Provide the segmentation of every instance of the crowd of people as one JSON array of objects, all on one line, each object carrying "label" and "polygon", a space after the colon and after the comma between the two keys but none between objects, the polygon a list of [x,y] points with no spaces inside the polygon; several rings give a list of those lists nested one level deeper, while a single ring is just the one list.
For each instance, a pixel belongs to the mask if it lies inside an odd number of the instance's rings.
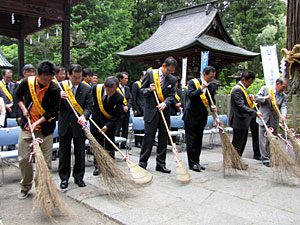
[{"label": "crowd of people", "polygon": [[[132,84],[132,90],[128,87],[129,73],[121,72],[116,76],[110,76],[105,79],[103,84],[98,84],[98,76],[89,69],[73,63],[68,69],[54,65],[51,61],[43,61],[38,65],[37,70],[30,64],[25,65],[23,69],[23,79],[17,82],[12,82],[12,71],[7,69],[3,70],[3,78],[0,82],[0,127],[7,127],[6,118],[15,118],[21,127],[18,146],[19,152],[19,163],[22,177],[21,188],[18,199],[26,199],[31,188],[33,180],[33,171],[30,159],[32,154],[31,143],[31,132],[34,132],[36,137],[42,140],[40,144],[47,165],[51,170],[51,161],[53,141],[53,133],[57,123],[59,134],[59,175],[61,180],[60,189],[67,189],[71,175],[71,145],[73,141],[75,160],[72,173],[75,183],[80,187],[85,187],[84,177],[85,171],[85,134],[82,127],[86,125],[90,117],[114,143],[115,136],[121,136],[127,139],[130,114],[131,109],[134,117],[144,117],[144,131],[136,131],[136,133],[144,132],[144,136],[135,136],[135,146],[140,148],[139,166],[146,169],[153,145],[157,144],[156,151],[156,170],[163,173],[172,172],[166,166],[166,156],[168,140],[167,130],[159,111],[162,111],[168,125],[170,127],[170,117],[181,113],[184,124],[188,165],[189,169],[198,172],[205,170],[204,166],[200,164],[200,157],[202,146],[203,132],[207,123],[209,112],[218,112],[215,102],[216,86],[213,82],[217,71],[212,65],[205,68],[201,77],[197,78],[189,77],[186,87],[180,88],[179,78],[173,75],[176,71],[177,61],[172,57],[167,57],[160,68],[141,72],[140,79]],[[241,72],[241,79],[233,88],[231,92],[231,104],[229,120],[229,124],[233,129],[233,138],[232,143],[238,153],[242,156],[246,145],[249,127],[252,132],[254,159],[263,160],[264,165],[269,166],[270,154],[262,119],[276,131],[280,120],[286,120],[287,111],[285,89],[288,83],[282,78],[277,79],[275,87],[269,87],[265,86],[254,96],[248,94],[247,89],[255,80],[255,74],[250,71]],[[92,123],[91,132],[96,139],[107,151],[111,157],[115,159],[115,151],[113,146],[99,131]],[[94,176],[100,175],[101,169],[95,164]],[[130,150],[124,141],[119,148]],[[260,108],[258,112],[254,107],[257,102]],[[154,141],[158,130],[158,141]],[[275,105],[279,108],[280,114],[276,110]]]}]

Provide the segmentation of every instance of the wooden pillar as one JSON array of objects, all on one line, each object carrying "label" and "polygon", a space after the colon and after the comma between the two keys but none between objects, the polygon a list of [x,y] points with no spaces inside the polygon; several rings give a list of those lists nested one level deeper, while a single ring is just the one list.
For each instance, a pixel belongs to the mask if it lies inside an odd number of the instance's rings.
[{"label": "wooden pillar", "polygon": [[66,1],[65,10],[65,18],[63,22],[62,23],[62,67],[63,65],[66,69],[69,67],[70,61],[70,27],[71,9],[71,5],[70,0],[68,0]]}]

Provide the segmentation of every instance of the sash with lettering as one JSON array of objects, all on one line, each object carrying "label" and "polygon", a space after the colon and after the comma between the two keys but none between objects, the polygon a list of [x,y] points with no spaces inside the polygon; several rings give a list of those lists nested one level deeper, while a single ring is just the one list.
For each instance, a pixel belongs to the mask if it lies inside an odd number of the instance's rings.
[{"label": "sash with lettering", "polygon": [[268,88],[269,94],[270,94],[272,98],[271,102],[274,109],[278,116],[280,116],[281,113],[280,112],[278,108],[275,96],[274,91],[272,86],[269,86]]},{"label": "sash with lettering", "polygon": [[5,94],[6,96],[10,101],[11,103],[13,101],[13,97],[12,96],[6,87],[3,83],[4,82],[0,82],[0,86]]},{"label": "sash with lettering", "polygon": [[117,90],[123,97],[123,103],[126,107],[127,105],[127,101],[121,89],[118,87]]},{"label": "sash with lettering", "polygon": [[240,85],[237,85],[233,87],[230,93],[230,95],[235,88],[240,88],[245,96],[246,98],[246,100],[250,108],[254,108],[255,106],[251,99],[250,98],[250,97],[244,88]]},{"label": "sash with lettering", "polygon": [[162,92],[162,88],[161,88],[159,76],[158,69],[154,69],[156,70],[153,70],[153,77],[155,85],[155,90],[157,94],[160,101],[162,102],[164,101],[164,97]]},{"label": "sash with lettering", "polygon": [[[204,93],[203,93],[199,95],[201,96],[200,97],[202,101],[206,108],[208,108],[209,104],[208,100]],[[197,78],[193,78],[195,79],[192,79],[196,87],[196,89],[200,89],[201,87],[201,85],[198,79]]]},{"label": "sash with lettering", "polygon": [[72,105],[79,114],[80,115],[84,114],[83,113],[83,109],[82,108],[76,100],[74,95],[70,87],[69,86],[68,82],[70,81],[67,80],[66,80],[62,81],[62,83],[65,91],[67,94],[68,98]]},{"label": "sash with lettering", "polygon": [[42,117],[44,115],[45,111],[42,107],[42,106],[39,101],[36,93],[35,88],[36,77],[35,76],[31,76],[29,77],[28,78],[28,84],[30,92],[33,102],[33,103],[35,106],[38,112],[38,114]]},{"label": "sash with lettering", "polygon": [[109,114],[109,112],[108,114],[104,108],[102,98],[102,94],[103,84],[98,84],[96,90],[96,94],[99,107],[101,112],[105,117],[109,119],[113,117]]}]

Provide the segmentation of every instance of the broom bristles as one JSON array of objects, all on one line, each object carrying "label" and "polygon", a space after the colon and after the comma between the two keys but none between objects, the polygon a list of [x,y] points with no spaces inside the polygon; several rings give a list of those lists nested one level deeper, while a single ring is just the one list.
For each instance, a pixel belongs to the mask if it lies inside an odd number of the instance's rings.
[{"label": "broom bristles", "polygon": [[98,168],[101,172],[101,177],[105,185],[109,189],[108,193],[111,197],[118,198],[123,198],[132,193],[135,188],[133,180],[128,177],[123,171],[118,168],[114,160],[107,152],[97,141],[91,133],[87,127],[83,127],[86,136],[90,143],[92,151],[96,160]]},{"label": "broom bristles", "polygon": [[295,155],[295,159],[297,166],[300,166],[300,144],[298,140],[296,138],[293,133],[289,128],[287,131],[287,133],[289,138],[293,147],[293,148]]},{"label": "broom bristles", "polygon": [[53,181],[52,182],[51,174],[46,163],[38,142],[34,140],[33,145],[35,155],[36,167],[36,174],[35,178],[36,194],[35,198],[41,205],[42,209],[48,218],[53,219],[55,215],[68,215],[68,212],[64,202],[61,197]]},{"label": "broom bristles", "polygon": [[283,182],[288,178],[293,175],[300,178],[300,172],[299,168],[295,166],[295,161],[290,157],[286,151],[282,149],[282,147],[276,137],[268,130],[267,131],[267,137],[269,141],[271,160],[271,167],[278,173],[277,176],[278,179]]}]

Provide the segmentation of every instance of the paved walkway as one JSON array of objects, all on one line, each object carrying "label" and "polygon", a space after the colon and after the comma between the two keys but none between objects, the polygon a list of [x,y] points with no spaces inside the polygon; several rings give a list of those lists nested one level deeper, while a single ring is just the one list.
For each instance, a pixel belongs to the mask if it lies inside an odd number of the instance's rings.
[{"label": "paved walkway", "polygon": [[[154,176],[153,182],[145,187],[139,189],[134,196],[127,198],[123,201],[112,200],[105,193],[98,177],[92,177],[93,166],[91,162],[87,163],[85,180],[88,186],[84,188],[79,188],[70,179],[70,186],[63,194],[96,210],[108,218],[120,224],[136,224],[141,225],[166,224],[218,224],[277,224],[281,225],[288,224],[300,224],[300,192],[298,180],[290,180],[291,185],[285,185],[274,182],[270,168],[264,167],[261,162],[246,158],[250,170],[246,173],[234,174],[224,177],[222,170],[222,162],[221,147],[217,146],[213,149],[203,149],[201,163],[206,166],[206,170],[200,173],[190,171],[192,179],[189,184],[183,185],[176,182],[175,169],[175,164],[171,151],[167,156],[167,167],[172,170],[172,174],[163,174],[155,171],[155,154],[152,155],[147,168]],[[138,162],[139,149],[133,148],[131,158],[133,162]],[[251,158],[251,138],[249,138],[245,156]],[[56,162],[53,173],[55,181],[59,185]],[[128,170],[126,164],[117,158],[118,165],[124,168],[124,172]],[[179,154],[186,163],[186,153],[184,152]],[[221,143],[217,138],[216,143]],[[206,141],[204,145],[208,146]]]}]

